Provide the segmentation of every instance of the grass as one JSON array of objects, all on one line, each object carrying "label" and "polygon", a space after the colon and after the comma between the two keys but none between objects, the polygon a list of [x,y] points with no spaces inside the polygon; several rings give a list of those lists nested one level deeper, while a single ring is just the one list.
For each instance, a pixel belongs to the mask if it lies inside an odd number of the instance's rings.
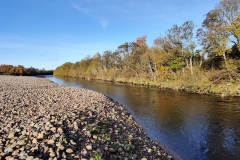
[{"label": "grass", "polygon": [[104,160],[100,154],[96,153],[95,153],[91,156],[96,160]]}]

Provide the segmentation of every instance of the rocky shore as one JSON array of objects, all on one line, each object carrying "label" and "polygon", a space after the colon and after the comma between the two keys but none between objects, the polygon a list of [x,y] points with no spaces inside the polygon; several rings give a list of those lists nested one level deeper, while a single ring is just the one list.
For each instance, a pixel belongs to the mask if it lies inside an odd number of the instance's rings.
[{"label": "rocky shore", "polygon": [[164,159],[172,159],[161,148],[157,143],[148,138],[144,130],[134,121],[132,117],[124,108],[124,107],[111,99],[99,93],[81,88],[77,88],[55,84],[48,80],[43,78],[29,77],[24,77],[4,76],[0,75],[0,159],[5,159],[9,160],[16,159],[25,159],[29,160],[48,159],[52,160],[63,159],[77,159],[86,160],[84,159],[108,160],[117,159],[122,160],[138,159],[143,160]]}]

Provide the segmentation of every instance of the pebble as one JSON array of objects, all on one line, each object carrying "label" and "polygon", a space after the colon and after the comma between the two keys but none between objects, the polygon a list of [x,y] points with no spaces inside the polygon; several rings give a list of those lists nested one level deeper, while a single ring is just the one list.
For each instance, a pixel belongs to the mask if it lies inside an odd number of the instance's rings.
[{"label": "pebble", "polygon": [[55,141],[51,139],[52,140],[48,140],[47,144],[49,145],[53,145],[55,142]]},{"label": "pebble", "polygon": [[37,143],[37,139],[35,137],[32,141],[33,144],[36,144]]},{"label": "pebble", "polygon": [[16,150],[12,152],[12,156],[18,156],[18,154],[19,154],[17,150]]},{"label": "pebble", "polygon": [[95,135],[93,135],[93,139],[97,140],[97,136]]},{"label": "pebble", "polygon": [[24,146],[26,144],[25,140],[21,140],[16,143],[20,146]]},{"label": "pebble", "polygon": [[6,160],[14,160],[14,158],[10,156],[5,157]]},{"label": "pebble", "polygon": [[57,130],[58,133],[63,133],[62,127],[61,129],[60,126]]},{"label": "pebble", "polygon": [[115,152],[114,148],[109,148],[109,152],[111,153],[115,153],[116,151]]},{"label": "pebble", "polygon": [[92,145],[87,145],[86,148],[88,150],[92,150]]},{"label": "pebble", "polygon": [[119,148],[118,151],[119,152],[121,153],[123,150],[122,148]]},{"label": "pebble", "polygon": [[147,148],[147,152],[150,153],[152,152],[152,149],[151,148]]},{"label": "pebble", "polygon": [[10,132],[8,136],[9,139],[15,138],[14,137],[15,132]]},{"label": "pebble", "polygon": [[75,145],[77,144],[71,139],[70,142],[70,144]]},{"label": "pebble", "polygon": [[69,147],[66,151],[66,153],[71,154],[73,153],[73,150],[70,148]]},{"label": "pebble", "polygon": [[5,153],[9,153],[13,151],[14,150],[10,147],[9,147],[5,149],[4,152]]},{"label": "pebble", "polygon": [[44,133],[39,133],[37,137],[38,140],[43,140],[44,138]]},{"label": "pebble", "polygon": [[65,149],[63,145],[59,145],[58,148],[60,151],[61,151]]},{"label": "pebble", "polygon": [[29,156],[25,159],[28,160],[33,160],[35,158],[33,156]]},{"label": "pebble", "polygon": [[85,149],[83,149],[81,153],[82,153],[82,155],[86,156],[87,154],[87,150]]},{"label": "pebble", "polygon": [[54,152],[50,152],[49,156],[50,154],[50,157],[53,157],[51,158],[55,157],[55,153]]}]

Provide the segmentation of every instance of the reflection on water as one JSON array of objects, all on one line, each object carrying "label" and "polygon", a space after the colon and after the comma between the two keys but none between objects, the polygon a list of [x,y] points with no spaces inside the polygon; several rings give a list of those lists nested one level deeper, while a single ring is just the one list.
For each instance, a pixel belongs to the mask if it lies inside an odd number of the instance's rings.
[{"label": "reflection on water", "polygon": [[58,78],[50,76],[47,78],[56,83],[60,84],[86,88],[100,92],[112,98],[125,106],[125,107],[133,116],[136,121],[141,124],[151,138],[159,142],[159,144],[164,146],[166,151],[173,155],[175,159],[239,159],[240,155],[240,98],[221,98],[207,95],[189,94],[174,91],[162,90],[155,88],[139,86],[134,86],[126,84],[115,83],[100,81],[90,81],[72,78]]}]

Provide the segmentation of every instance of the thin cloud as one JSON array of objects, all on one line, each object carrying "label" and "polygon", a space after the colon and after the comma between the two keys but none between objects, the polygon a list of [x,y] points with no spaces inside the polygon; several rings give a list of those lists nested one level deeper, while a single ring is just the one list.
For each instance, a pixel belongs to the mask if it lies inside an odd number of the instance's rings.
[{"label": "thin cloud", "polygon": [[80,12],[91,17],[92,17],[89,12],[86,8],[83,8],[76,4],[72,4],[73,8],[74,8]]},{"label": "thin cloud", "polygon": [[[110,21],[108,19],[100,17],[101,16],[97,16],[95,15],[90,13],[88,9],[80,6],[76,4],[73,4],[72,2],[72,7],[74,8],[81,13],[86,15],[92,18],[97,20],[99,22],[103,29],[106,29],[109,25]],[[92,1],[86,1],[89,3]]]},{"label": "thin cloud", "polygon": [[100,22],[101,25],[104,29],[107,28],[110,22],[109,20],[105,19],[101,19]]}]

